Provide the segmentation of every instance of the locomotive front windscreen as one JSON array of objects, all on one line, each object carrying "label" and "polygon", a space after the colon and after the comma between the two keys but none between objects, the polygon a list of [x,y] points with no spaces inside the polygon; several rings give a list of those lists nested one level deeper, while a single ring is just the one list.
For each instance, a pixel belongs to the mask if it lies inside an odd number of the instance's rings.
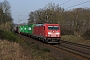
[{"label": "locomotive front windscreen", "polygon": [[48,30],[59,30],[59,27],[57,26],[48,26]]}]

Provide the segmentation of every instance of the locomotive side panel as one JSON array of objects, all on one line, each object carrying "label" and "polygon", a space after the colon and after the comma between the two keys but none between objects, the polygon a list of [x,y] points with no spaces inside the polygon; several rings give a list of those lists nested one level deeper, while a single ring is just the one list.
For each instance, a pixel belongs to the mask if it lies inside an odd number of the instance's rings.
[{"label": "locomotive side panel", "polygon": [[60,33],[60,28],[59,24],[42,24],[44,25],[36,26],[35,25],[34,30],[33,35],[40,40],[44,41],[48,43],[60,43],[60,36],[61,38]]}]

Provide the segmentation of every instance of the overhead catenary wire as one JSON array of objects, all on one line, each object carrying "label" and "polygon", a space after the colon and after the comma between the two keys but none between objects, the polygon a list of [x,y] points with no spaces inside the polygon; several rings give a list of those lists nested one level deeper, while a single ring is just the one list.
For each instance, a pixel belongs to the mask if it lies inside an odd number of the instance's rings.
[{"label": "overhead catenary wire", "polygon": [[66,8],[66,9],[71,8],[77,6],[90,2],[90,0],[84,2],[71,6]]},{"label": "overhead catenary wire", "polygon": [[23,20],[29,16],[27,16],[22,19],[19,20]]},{"label": "overhead catenary wire", "polygon": [[65,2],[61,4],[59,5],[61,5],[65,4],[71,1],[72,0],[69,0]]},{"label": "overhead catenary wire", "polygon": [[29,16],[27,16],[21,19],[19,19],[19,24],[20,22],[21,21],[27,18]]}]

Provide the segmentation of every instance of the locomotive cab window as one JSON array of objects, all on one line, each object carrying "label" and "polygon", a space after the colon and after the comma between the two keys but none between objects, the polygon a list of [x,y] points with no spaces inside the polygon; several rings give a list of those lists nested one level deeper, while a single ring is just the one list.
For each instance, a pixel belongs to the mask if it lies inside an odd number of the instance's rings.
[{"label": "locomotive cab window", "polygon": [[59,30],[59,27],[57,26],[48,26],[48,30]]}]

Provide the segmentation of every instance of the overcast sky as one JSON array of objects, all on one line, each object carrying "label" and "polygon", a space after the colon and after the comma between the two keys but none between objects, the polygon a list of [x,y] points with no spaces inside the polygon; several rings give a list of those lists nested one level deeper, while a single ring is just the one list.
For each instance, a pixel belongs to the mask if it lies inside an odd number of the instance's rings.
[{"label": "overcast sky", "polygon": [[[9,2],[11,6],[11,10],[12,16],[14,20],[14,23],[26,23],[27,22],[28,14],[32,11],[38,10],[38,9],[46,7],[44,6],[48,4],[48,3],[52,3],[59,4],[59,6],[66,9],[72,6],[73,6],[75,7],[73,7],[69,9],[75,8],[79,8],[83,7],[83,8],[87,7],[90,8],[90,0],[6,0],[9,1]],[[81,5],[76,6],[73,5],[76,5],[79,4]],[[0,0],[0,2],[3,1],[5,0]],[[22,19],[23,19],[22,21],[18,21]],[[82,4],[80,4],[81,2]],[[89,2],[86,2],[87,1]],[[83,3],[84,2],[86,3]]]}]

